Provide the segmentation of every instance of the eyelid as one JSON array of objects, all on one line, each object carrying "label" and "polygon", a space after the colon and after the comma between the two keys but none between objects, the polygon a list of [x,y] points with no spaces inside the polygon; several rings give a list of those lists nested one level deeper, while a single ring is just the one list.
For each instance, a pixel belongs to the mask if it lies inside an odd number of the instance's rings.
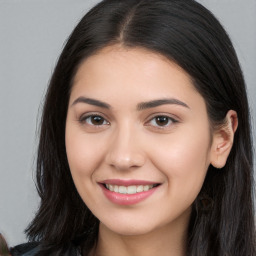
[{"label": "eyelid", "polygon": [[[78,121],[82,124],[84,124],[86,119],[93,116],[98,116],[102,118],[108,123],[107,125],[111,124],[110,123],[108,120],[107,116],[106,118],[105,115],[103,113],[97,112],[86,112],[88,113],[83,113],[83,114],[79,116]],[[104,125],[100,125],[98,126],[102,126]],[[97,126],[96,124],[95,127]]]},{"label": "eyelid", "polygon": [[[173,115],[165,113],[156,113],[152,115],[147,119],[146,123],[145,121],[146,126],[151,126],[155,128],[155,129],[159,129],[163,130],[166,129],[170,129],[170,126],[176,125],[175,124],[180,122],[180,121],[177,117],[173,117]],[[166,117],[171,120],[171,124],[167,125],[168,126],[163,126],[151,125],[150,122],[156,118],[158,117]]]}]

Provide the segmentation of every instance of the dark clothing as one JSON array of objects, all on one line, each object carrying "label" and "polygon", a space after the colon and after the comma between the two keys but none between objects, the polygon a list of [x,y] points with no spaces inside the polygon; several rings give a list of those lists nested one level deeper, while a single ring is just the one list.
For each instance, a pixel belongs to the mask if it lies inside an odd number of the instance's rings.
[{"label": "dark clothing", "polygon": [[10,251],[12,256],[31,256],[35,255],[38,251],[39,245],[39,243],[27,243],[12,247]]},{"label": "dark clothing", "polygon": [[[10,249],[11,255],[12,256],[36,256],[37,254],[40,250],[40,243],[34,242],[32,243],[27,243],[16,246]],[[74,245],[72,245],[64,252],[55,254],[53,255],[64,256],[81,256],[79,248]]]}]

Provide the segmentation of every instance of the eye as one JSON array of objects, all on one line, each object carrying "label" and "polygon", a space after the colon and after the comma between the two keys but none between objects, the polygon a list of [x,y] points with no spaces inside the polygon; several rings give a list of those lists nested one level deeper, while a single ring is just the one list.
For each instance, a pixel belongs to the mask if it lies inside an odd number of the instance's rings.
[{"label": "eye", "polygon": [[86,124],[93,126],[99,126],[108,125],[109,123],[106,119],[99,115],[90,115],[88,116],[82,117],[80,120],[81,123]]},{"label": "eye", "polygon": [[173,118],[172,118],[168,116],[163,115],[159,115],[157,116],[156,116],[150,120],[150,121],[146,124],[149,125],[159,128],[164,128],[168,127],[173,124],[179,122]]}]

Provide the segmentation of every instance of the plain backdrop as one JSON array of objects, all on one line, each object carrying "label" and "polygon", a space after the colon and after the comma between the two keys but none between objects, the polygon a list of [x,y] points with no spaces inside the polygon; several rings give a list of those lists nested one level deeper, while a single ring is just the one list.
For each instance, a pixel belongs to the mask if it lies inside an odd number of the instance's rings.
[{"label": "plain backdrop", "polygon": [[[33,217],[38,205],[39,199],[37,195],[33,179],[35,166],[35,159],[38,136],[36,132],[39,111],[48,82],[64,43],[74,27],[86,12],[99,1],[91,0],[0,0],[0,133],[0,232],[5,235],[10,245],[14,245],[26,241],[24,230]],[[213,12],[220,20],[230,35],[235,47],[243,69],[248,88],[249,100],[252,108],[253,126],[256,127],[256,9],[256,0],[198,0],[205,6]],[[255,128],[254,129],[254,141],[256,141]]]}]

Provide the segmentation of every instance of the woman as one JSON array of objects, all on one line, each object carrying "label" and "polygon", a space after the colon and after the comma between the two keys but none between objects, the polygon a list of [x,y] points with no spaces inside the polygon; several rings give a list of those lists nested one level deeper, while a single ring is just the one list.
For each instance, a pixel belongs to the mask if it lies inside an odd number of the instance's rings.
[{"label": "woman", "polygon": [[252,191],[253,173],[252,141],[250,131],[248,104],[243,76],[235,52],[228,36],[222,27],[209,11],[195,1],[175,0],[107,0],[100,3],[85,15],[72,33],[60,57],[52,77],[45,100],[37,162],[37,180],[41,204],[37,214],[26,231],[32,242],[12,249],[12,255],[125,255],[226,256],[256,255]]}]

